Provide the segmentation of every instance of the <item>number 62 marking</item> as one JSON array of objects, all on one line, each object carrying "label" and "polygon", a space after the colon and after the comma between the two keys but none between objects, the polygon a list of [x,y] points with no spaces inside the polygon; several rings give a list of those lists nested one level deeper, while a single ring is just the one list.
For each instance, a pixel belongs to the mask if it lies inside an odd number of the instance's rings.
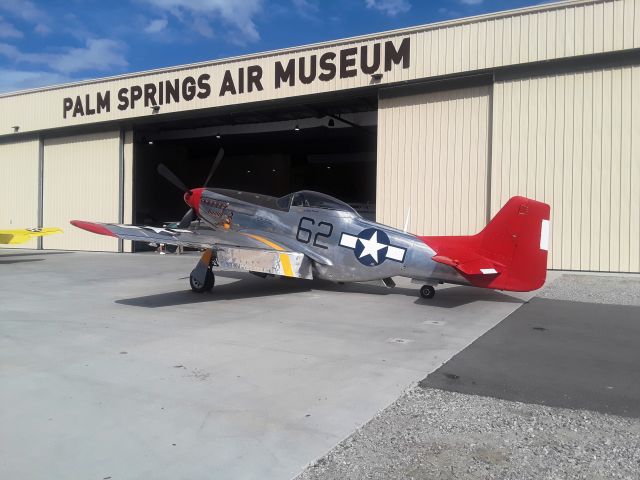
[{"label": "number 62 marking", "polygon": [[[314,219],[307,217],[301,217],[296,235],[296,239],[302,243],[309,243],[313,237],[313,247],[314,246],[324,249],[328,249],[328,246],[319,242],[318,238],[321,237],[328,238],[332,235],[333,228],[332,224],[321,220],[317,225],[318,230],[316,232],[314,238],[313,235],[313,231],[302,224],[305,223],[307,227],[312,227],[316,225]],[[323,232],[319,229],[325,230]]]}]

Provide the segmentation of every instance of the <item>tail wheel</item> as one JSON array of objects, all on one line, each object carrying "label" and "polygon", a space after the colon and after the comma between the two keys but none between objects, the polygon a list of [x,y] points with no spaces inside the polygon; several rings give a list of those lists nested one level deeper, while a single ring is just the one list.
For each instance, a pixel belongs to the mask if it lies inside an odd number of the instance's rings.
[{"label": "tail wheel", "polygon": [[429,285],[425,285],[420,288],[420,294],[422,298],[429,299],[433,298],[435,294],[435,289],[433,286]]},{"label": "tail wheel", "polygon": [[214,274],[212,270],[208,269],[205,276],[205,281],[203,283],[193,276],[193,274],[190,275],[190,285],[193,291],[197,293],[203,293],[207,291],[211,291],[213,289],[215,282],[215,278]]}]

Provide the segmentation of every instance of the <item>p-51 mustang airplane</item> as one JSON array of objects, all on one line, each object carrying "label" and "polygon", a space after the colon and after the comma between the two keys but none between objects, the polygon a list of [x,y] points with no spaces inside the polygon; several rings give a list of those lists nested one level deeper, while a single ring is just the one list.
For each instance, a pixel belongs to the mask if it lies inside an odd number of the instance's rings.
[{"label": "p-51 mustang airplane", "polygon": [[[89,222],[76,220],[70,222],[75,226],[91,232],[129,240],[176,245],[205,249],[190,277],[190,286],[196,292],[210,291],[215,283],[212,267],[228,270],[243,270],[263,276],[274,275],[307,279],[319,278],[339,282],[357,282],[381,280],[389,287],[394,286],[393,276],[407,277],[424,284],[420,290],[421,297],[432,298],[435,293],[434,284],[448,283],[511,291],[530,291],[542,287],[546,277],[550,208],[547,204],[522,197],[512,197],[481,233],[471,236],[418,236],[364,219],[346,203],[326,195],[310,191],[299,191],[280,198],[232,190],[206,187],[224,154],[221,149],[202,188],[189,189],[162,164],[158,168],[159,173],[184,192],[184,200],[190,208],[176,228],[164,228]],[[189,228],[194,220],[199,220],[197,228]]]},{"label": "p-51 mustang airplane", "polygon": [[0,230],[0,244],[21,244],[26,242],[33,237],[38,237],[58,233],[62,233],[62,230],[58,228],[33,228],[29,229]]}]

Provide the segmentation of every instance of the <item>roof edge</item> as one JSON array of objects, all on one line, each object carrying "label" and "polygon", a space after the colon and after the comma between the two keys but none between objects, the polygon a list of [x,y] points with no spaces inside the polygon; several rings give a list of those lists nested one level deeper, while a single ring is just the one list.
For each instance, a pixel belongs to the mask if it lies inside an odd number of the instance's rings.
[{"label": "roof edge", "polygon": [[175,72],[184,70],[271,56],[298,52],[316,48],[320,48],[339,45],[384,37],[392,35],[407,34],[438,29],[445,27],[463,25],[484,20],[503,18],[515,15],[560,9],[566,7],[601,3],[605,3],[610,0],[563,0],[557,2],[553,2],[467,17],[404,28],[326,41],[279,49],[247,54],[219,59],[141,71],[126,73],[118,75],[103,77],[10,92],[0,93],[0,99],[68,88],[139,77],[150,75]]}]

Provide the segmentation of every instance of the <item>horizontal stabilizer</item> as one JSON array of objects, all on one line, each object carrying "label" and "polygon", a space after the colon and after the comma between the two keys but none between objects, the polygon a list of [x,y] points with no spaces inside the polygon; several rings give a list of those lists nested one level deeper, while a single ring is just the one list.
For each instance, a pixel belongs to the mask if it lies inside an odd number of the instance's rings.
[{"label": "horizontal stabilizer", "polygon": [[485,257],[475,253],[462,250],[449,249],[445,249],[446,254],[442,253],[435,255],[432,259],[437,262],[454,267],[466,275],[494,275],[499,274],[504,266]]}]

